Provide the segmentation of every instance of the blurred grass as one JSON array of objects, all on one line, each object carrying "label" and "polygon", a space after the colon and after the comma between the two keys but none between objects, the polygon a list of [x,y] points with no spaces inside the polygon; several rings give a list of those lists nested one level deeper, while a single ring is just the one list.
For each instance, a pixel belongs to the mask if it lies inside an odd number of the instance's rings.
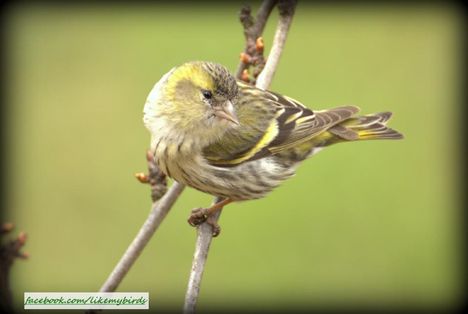
[{"label": "blurred grass", "polygon": [[[307,5],[300,3],[272,89],[300,100],[312,108],[319,109],[352,103],[360,106],[364,113],[387,110],[395,113],[391,125],[405,134],[405,141],[378,141],[336,145],[313,157],[300,168],[297,175],[265,199],[228,206],[221,219],[222,235],[213,242],[201,292],[200,309],[235,306],[274,308],[278,305],[372,304],[446,306],[458,301],[460,297],[458,174],[458,139],[455,133],[460,98],[460,17],[454,7],[425,5],[411,6]],[[7,14],[8,114],[8,218],[30,234],[26,249],[32,258],[16,263],[12,277],[15,299],[21,309],[23,291],[97,291],[147,216],[150,205],[148,188],[137,183],[132,173],[145,170],[145,152],[150,138],[141,121],[143,102],[155,82],[172,67],[189,60],[209,60],[223,63],[234,71],[244,44],[237,13],[241,4],[182,7],[183,6],[142,5],[84,6],[14,5]],[[181,308],[193,252],[195,232],[185,221],[191,208],[209,204],[211,197],[188,188],[118,290],[122,291],[150,291],[152,309]],[[275,12],[265,34],[267,48],[271,43],[276,17]]]}]

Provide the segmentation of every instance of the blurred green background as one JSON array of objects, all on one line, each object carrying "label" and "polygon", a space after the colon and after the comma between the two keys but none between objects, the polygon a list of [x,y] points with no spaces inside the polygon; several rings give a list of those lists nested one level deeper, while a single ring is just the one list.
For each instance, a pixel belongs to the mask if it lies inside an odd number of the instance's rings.
[{"label": "blurred green background", "polygon": [[[227,206],[221,218],[222,234],[212,244],[198,305],[200,310],[218,307],[276,308],[280,306],[381,305],[449,306],[460,300],[461,277],[459,227],[457,129],[459,120],[461,48],[461,18],[455,7],[430,5],[399,6],[383,5],[310,5],[299,3],[285,50],[271,89],[292,96],[316,110],[350,103],[360,106],[364,113],[388,110],[395,114],[390,124],[407,136],[404,141],[373,141],[333,146],[304,163],[295,177],[264,199]],[[215,60],[234,71],[245,42],[237,15],[242,3],[225,4],[171,5],[12,5],[7,12],[6,29],[8,123],[7,175],[8,219],[30,235],[26,247],[31,259],[15,263],[12,276],[14,295],[20,309],[24,291],[97,291],[141,226],[150,208],[149,188],[137,182],[132,173],[146,170],[145,152],[150,138],[142,123],[142,109],[147,95],[156,81],[172,67],[190,60]],[[197,232],[185,222],[191,208],[209,205],[212,197],[187,188],[118,291],[150,291],[151,309],[182,308]],[[278,15],[274,10],[264,36],[269,49]]]}]

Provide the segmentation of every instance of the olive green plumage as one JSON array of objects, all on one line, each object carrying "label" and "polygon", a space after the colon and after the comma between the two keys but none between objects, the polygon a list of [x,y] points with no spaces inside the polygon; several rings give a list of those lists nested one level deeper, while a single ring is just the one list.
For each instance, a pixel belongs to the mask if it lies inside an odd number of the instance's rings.
[{"label": "olive green plumage", "polygon": [[157,162],[163,172],[178,181],[213,195],[239,200],[253,199],[263,197],[282,182],[293,175],[299,163],[325,146],[340,142],[373,139],[400,139],[403,135],[385,126],[392,113],[385,112],[357,117],[360,108],[353,106],[344,106],[327,110],[313,111],[294,99],[276,93],[259,89],[236,80],[224,66],[209,62],[189,62],[171,70],[156,84],[148,97],[144,110],[144,121],[152,136],[151,145]]}]

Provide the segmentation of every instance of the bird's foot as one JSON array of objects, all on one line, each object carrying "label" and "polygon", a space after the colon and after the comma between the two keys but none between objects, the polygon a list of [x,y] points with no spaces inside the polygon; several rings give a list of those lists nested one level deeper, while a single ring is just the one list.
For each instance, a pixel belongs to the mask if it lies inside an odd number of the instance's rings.
[{"label": "bird's foot", "polygon": [[188,219],[188,223],[192,226],[198,226],[205,222],[212,227],[212,233],[213,237],[219,236],[221,229],[216,219],[213,215],[209,214],[209,212],[207,208],[196,208],[194,209],[193,209],[191,214]]},{"label": "bird's foot", "polygon": [[212,235],[213,237],[217,237],[220,233],[221,232],[221,228],[217,222],[217,218],[215,218],[215,215],[211,215],[207,217],[206,223],[210,225],[212,229]]},{"label": "bird's foot", "polygon": [[188,223],[192,226],[197,226],[201,224],[207,220],[208,218],[208,209],[206,208],[196,208],[192,210],[191,214],[188,219]]}]

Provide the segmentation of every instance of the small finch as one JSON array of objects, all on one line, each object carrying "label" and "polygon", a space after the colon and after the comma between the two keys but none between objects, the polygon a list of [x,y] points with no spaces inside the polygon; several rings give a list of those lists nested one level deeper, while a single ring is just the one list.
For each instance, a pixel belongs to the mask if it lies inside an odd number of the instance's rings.
[{"label": "small finch", "polygon": [[166,175],[181,183],[224,199],[210,208],[198,208],[193,210],[189,220],[192,225],[197,225],[207,220],[213,227],[215,236],[221,231],[215,220],[210,218],[214,212],[231,202],[262,198],[294,174],[300,163],[323,148],[336,143],[376,139],[402,139],[403,135],[385,125],[391,116],[390,111],[366,115],[358,115],[359,107],[348,105],[330,109],[313,111],[294,99],[277,93],[256,88],[236,79],[224,66],[210,62],[188,62],[171,70],[160,79],[149,93],[144,109],[144,123],[151,133],[151,147],[157,164]]}]

